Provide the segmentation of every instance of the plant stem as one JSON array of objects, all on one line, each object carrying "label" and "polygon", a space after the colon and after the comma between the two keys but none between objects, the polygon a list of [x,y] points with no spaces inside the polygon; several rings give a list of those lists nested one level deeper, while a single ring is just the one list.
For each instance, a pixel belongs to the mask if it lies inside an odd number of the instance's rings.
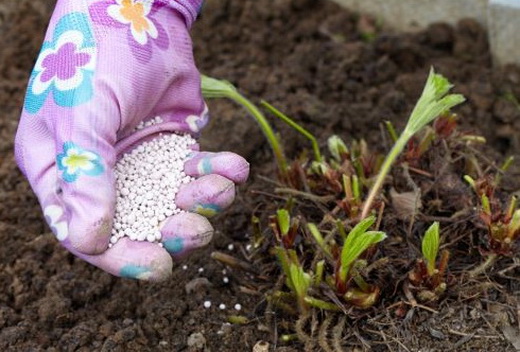
[{"label": "plant stem", "polygon": [[255,119],[259,125],[262,131],[266,137],[274,153],[280,173],[285,180],[287,177],[287,171],[288,169],[287,162],[277,137],[270,125],[264,116],[257,107],[246,98],[237,92],[232,92],[234,93],[229,94],[229,98],[239,104],[246,108],[249,112]]},{"label": "plant stem", "polygon": [[335,311],[339,311],[340,309],[338,306],[332,303],[328,302],[308,296],[307,295],[304,299],[307,304],[314,307],[325,310]]},{"label": "plant stem", "polygon": [[510,201],[506,215],[508,218],[512,218],[513,215],[515,211],[517,204],[517,199],[514,195],[512,196],[511,197]]},{"label": "plant stem", "polygon": [[207,99],[216,98],[227,98],[244,107],[253,117],[256,120],[267,139],[274,153],[282,181],[288,181],[288,166],[279,141],[268,122],[260,110],[255,105],[242,95],[238,91],[230,82],[224,80],[220,80],[203,75],[201,75],[201,88],[203,97]]},{"label": "plant stem", "polygon": [[407,134],[403,132],[392,148],[388,155],[387,155],[374,184],[372,186],[369,194],[364,204],[361,216],[361,220],[367,217],[378,194],[383,184],[385,179],[389,172],[394,162],[405,147],[411,135]]},{"label": "plant stem", "polygon": [[316,161],[320,163],[323,159],[320,152],[319,147],[317,140],[309,131],[298,124],[286,115],[267,102],[262,100],[261,104],[274,115],[279,118],[287,124],[305,137],[311,142]]},{"label": "plant stem", "polygon": [[363,278],[360,273],[356,271],[352,276],[357,285],[364,293],[368,293],[370,290],[370,286]]},{"label": "plant stem", "polygon": [[473,278],[481,274],[487,270],[490,266],[494,264],[494,263],[497,259],[497,254],[490,254],[486,259],[486,261],[481,264],[477,267],[469,272],[469,277]]}]

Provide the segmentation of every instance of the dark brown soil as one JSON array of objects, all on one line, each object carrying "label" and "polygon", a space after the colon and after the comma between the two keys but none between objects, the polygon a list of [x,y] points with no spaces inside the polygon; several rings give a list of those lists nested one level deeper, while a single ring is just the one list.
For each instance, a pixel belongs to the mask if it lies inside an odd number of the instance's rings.
[{"label": "dark brown soil", "polygon": [[[8,351],[187,351],[204,350],[188,346],[188,336],[201,332],[210,351],[250,351],[259,339],[273,342],[274,336],[266,330],[262,297],[244,293],[230,271],[230,284],[223,284],[222,267],[208,258],[212,250],[217,249],[227,252],[228,243],[235,243],[234,253],[244,252],[249,219],[257,200],[249,191],[258,187],[258,175],[272,177],[273,165],[271,154],[257,126],[239,109],[227,102],[211,102],[213,120],[203,137],[203,143],[209,150],[232,150],[242,154],[252,163],[252,179],[241,193],[232,209],[215,221],[218,230],[214,244],[179,265],[170,281],[159,284],[146,284],[112,277],[76,259],[61,248],[43,222],[37,202],[13,161],[13,140],[28,75],[36,57],[54,1],[19,0],[0,3],[0,29],[4,32],[0,60],[0,238],[0,349]],[[347,139],[365,137],[372,146],[380,147],[379,123],[388,118],[401,128],[419,94],[430,66],[450,79],[469,100],[458,112],[465,125],[486,137],[493,148],[491,155],[517,154],[519,150],[520,110],[510,98],[520,96],[520,69],[512,67],[492,71],[485,32],[472,20],[461,21],[456,28],[441,24],[435,25],[420,33],[409,35],[381,32],[371,39],[374,28],[369,19],[352,14],[329,2],[310,0],[209,0],[202,18],[193,29],[196,57],[201,71],[209,75],[230,80],[249,96],[266,99],[313,131],[322,141],[333,132]],[[512,342],[518,327],[519,287],[515,277],[494,283],[494,289],[478,299],[466,297],[441,303],[436,314],[419,309],[405,318],[396,318],[390,312],[350,325],[344,339],[344,347],[380,351],[515,351]],[[307,146],[295,133],[280,125],[288,155]],[[245,314],[252,322],[244,326],[225,326],[226,317],[232,314]],[[194,279],[206,277],[212,285],[202,285],[196,293],[186,293],[186,284]],[[284,347],[279,343],[276,351],[300,351],[300,346]],[[502,330],[505,320],[513,329],[512,335]],[[204,309],[202,304],[207,298],[213,302],[212,309]],[[232,310],[234,303],[242,303],[242,313]],[[223,311],[217,307],[222,301],[228,308]],[[517,289],[512,292],[504,292],[503,287]]]}]

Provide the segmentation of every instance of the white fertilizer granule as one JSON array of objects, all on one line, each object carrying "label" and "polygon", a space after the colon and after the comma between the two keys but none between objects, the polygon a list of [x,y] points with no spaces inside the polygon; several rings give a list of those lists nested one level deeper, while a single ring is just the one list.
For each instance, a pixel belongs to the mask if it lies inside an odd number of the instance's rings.
[{"label": "white fertilizer granule", "polygon": [[[160,242],[162,236],[158,226],[167,218],[183,211],[175,205],[175,197],[181,185],[189,182],[194,179],[184,173],[184,164],[192,150],[190,147],[197,142],[188,134],[173,134],[162,134],[151,140],[143,143],[128,153],[124,154],[115,167],[116,189],[116,205],[114,221],[110,241],[110,247],[123,237],[128,237],[134,241]],[[158,117],[151,121],[138,125],[138,130],[163,121]]]}]

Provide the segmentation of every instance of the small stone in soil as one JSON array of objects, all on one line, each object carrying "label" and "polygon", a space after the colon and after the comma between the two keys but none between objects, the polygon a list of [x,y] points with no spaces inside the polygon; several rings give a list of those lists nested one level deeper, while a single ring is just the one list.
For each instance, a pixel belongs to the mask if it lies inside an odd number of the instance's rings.
[{"label": "small stone in soil", "polygon": [[203,350],[206,344],[206,340],[203,334],[201,333],[193,333],[188,337],[187,344],[190,347],[192,347],[198,350]]}]

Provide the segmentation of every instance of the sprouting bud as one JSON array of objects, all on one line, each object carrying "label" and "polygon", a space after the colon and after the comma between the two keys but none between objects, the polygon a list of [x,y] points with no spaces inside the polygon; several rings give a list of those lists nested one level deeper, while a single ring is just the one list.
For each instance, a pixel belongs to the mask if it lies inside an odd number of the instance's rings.
[{"label": "sprouting bud", "polygon": [[518,209],[514,212],[508,227],[508,233],[509,237],[507,238],[511,239],[514,238],[516,234],[520,229],[520,209]]},{"label": "sprouting bud", "polygon": [[340,161],[344,158],[343,157],[347,156],[349,152],[347,147],[344,142],[339,136],[335,135],[334,135],[330,137],[329,138],[327,142],[329,151],[335,160]]},{"label": "sprouting bud", "polygon": [[376,302],[379,296],[380,290],[378,287],[372,286],[371,292],[364,292],[359,289],[349,289],[344,296],[344,298],[346,301],[359,308],[365,309],[373,306]]},{"label": "sprouting bud", "polygon": [[329,169],[328,165],[326,163],[322,162],[313,161],[311,165],[311,170],[315,173],[319,175],[324,175],[326,174],[328,169]]}]

